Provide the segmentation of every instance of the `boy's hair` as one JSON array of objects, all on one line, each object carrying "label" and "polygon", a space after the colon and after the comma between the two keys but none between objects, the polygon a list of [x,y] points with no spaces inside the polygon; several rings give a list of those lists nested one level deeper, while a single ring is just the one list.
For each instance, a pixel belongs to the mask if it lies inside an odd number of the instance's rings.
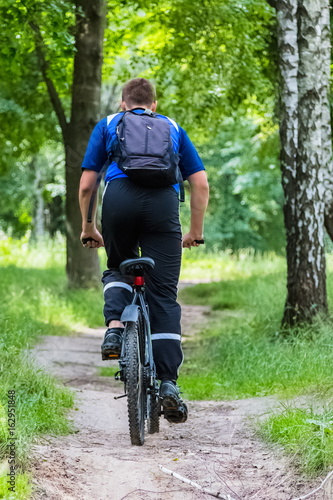
[{"label": "boy's hair", "polygon": [[124,86],[122,92],[122,100],[125,101],[128,106],[139,105],[145,105],[150,106],[156,99],[156,93],[155,88],[152,83],[148,80],[144,78],[136,78],[127,82]]}]

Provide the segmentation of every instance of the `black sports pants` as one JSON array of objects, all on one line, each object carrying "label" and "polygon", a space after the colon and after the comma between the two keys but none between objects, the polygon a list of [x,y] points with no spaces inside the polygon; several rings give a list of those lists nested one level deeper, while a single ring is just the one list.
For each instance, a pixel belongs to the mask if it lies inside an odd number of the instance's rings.
[{"label": "black sports pants", "polygon": [[179,208],[178,195],[173,187],[157,189],[141,187],[123,177],[109,182],[104,193],[102,209],[102,232],[108,259],[107,264],[108,268],[103,274],[104,294],[105,302],[104,313],[106,325],[113,319],[119,319],[124,308],[131,301],[132,291],[130,278],[125,277],[119,273],[119,264],[126,259],[138,257],[140,247],[142,256],[154,258],[155,268],[149,271],[146,277],[146,298],[149,306],[154,358],[159,379],[177,379],[179,367],[183,360],[180,323],[181,311],[177,299],[177,290],[181,260],[181,231],[179,219]]}]

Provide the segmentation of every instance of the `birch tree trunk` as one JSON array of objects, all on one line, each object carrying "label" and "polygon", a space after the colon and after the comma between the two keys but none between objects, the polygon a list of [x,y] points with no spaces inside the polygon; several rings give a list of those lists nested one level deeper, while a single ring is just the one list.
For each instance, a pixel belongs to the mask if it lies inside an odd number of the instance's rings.
[{"label": "birch tree trunk", "polygon": [[324,190],[325,210],[325,216],[324,221],[326,230],[332,241],[333,239],[333,172],[332,149],[332,134],[331,125],[330,102],[330,88],[331,66],[331,40],[330,17],[330,7],[328,1],[322,0],[321,11],[322,11],[321,20],[321,39],[322,37],[321,51],[323,56],[322,87],[322,153],[323,175]]},{"label": "birch tree trunk", "polygon": [[288,290],[288,301],[285,316],[289,324],[295,321],[308,321],[319,312],[327,312],[325,255],[324,250],[324,203],[323,196],[322,131],[323,118],[322,107],[323,85],[322,81],[323,69],[323,55],[321,51],[321,29],[322,19],[321,0],[300,0],[298,8],[298,45],[299,49],[298,94],[298,141],[296,183],[296,219],[295,250],[296,264],[293,274],[294,278]]},{"label": "birch tree trunk", "polygon": [[291,325],[297,323],[311,320],[313,316],[319,312],[327,312],[326,283],[324,244],[324,192],[323,173],[326,166],[329,145],[327,139],[330,134],[330,122],[328,114],[327,77],[327,64],[328,50],[322,52],[322,37],[326,29],[327,11],[323,8],[324,4],[328,6],[328,0],[279,0],[275,5],[277,13],[281,84],[281,109],[280,126],[282,183],[285,196],[284,212],[287,242],[287,264],[288,268],[287,287],[287,297],[283,319],[283,323]]},{"label": "birch tree trunk", "polygon": [[[294,249],[296,233],[296,174],[297,166],[296,162],[298,141],[298,88],[297,79],[299,60],[297,36],[297,0],[278,0],[276,4],[279,58],[280,78],[280,140],[281,144],[280,157],[283,190],[285,199],[284,208],[284,218],[286,234],[287,249],[288,290],[292,287],[295,276],[291,270],[296,269],[296,262]],[[286,310],[288,310],[288,297],[287,299]]]}]

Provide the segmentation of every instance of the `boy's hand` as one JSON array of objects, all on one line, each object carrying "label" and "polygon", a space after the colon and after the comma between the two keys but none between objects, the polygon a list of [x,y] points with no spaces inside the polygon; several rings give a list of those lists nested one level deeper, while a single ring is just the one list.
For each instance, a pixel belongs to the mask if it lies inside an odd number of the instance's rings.
[{"label": "boy's hand", "polygon": [[82,231],[80,238],[81,242],[84,247],[93,248],[97,248],[104,247],[104,242],[102,236],[96,228],[93,228],[89,230]]},{"label": "boy's hand", "polygon": [[201,241],[202,240],[203,242],[203,236],[201,235],[195,235],[190,232],[186,234],[185,234],[183,238],[182,243],[183,248],[191,248],[192,246],[197,247],[203,243],[197,243]]}]

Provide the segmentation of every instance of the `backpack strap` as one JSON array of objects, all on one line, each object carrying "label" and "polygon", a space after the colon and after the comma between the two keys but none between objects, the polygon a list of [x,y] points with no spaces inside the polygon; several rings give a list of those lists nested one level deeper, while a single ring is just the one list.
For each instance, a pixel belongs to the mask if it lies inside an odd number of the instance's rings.
[{"label": "backpack strap", "polygon": [[149,109],[145,109],[144,113],[142,113],[148,115],[152,117],[156,117],[157,114],[151,110]]},{"label": "backpack strap", "polygon": [[182,179],[180,179],[179,182],[179,200],[180,202],[184,202],[185,200],[185,195],[184,184]]}]

